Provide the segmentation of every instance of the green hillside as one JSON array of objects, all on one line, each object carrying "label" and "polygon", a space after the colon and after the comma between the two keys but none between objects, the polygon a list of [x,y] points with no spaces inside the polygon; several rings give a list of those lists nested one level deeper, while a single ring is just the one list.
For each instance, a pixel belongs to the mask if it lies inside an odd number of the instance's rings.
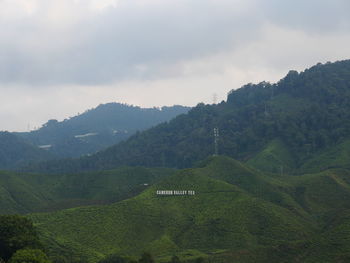
[{"label": "green hillside", "polygon": [[273,173],[291,173],[296,167],[295,158],[290,152],[288,148],[282,141],[278,140],[274,140],[266,146],[263,150],[259,152],[252,158],[251,158],[246,162],[248,165],[260,170]]},{"label": "green hillside", "polygon": [[334,146],[326,148],[325,150],[321,151],[315,156],[311,158],[304,163],[301,168],[302,171],[311,172],[333,168],[337,168],[341,167],[350,168],[350,140],[346,140]]},{"label": "green hillside", "polygon": [[[344,141],[349,140],[350,128],[350,59],[333,63],[318,64],[302,72],[290,71],[285,78],[274,84],[263,82],[256,84],[248,84],[239,89],[231,91],[228,95],[227,100],[215,105],[206,105],[200,103],[186,114],[181,115],[168,122],[136,134],[125,141],[88,157],[50,162],[27,166],[25,170],[50,173],[56,173],[79,172],[83,170],[97,170],[110,169],[124,165],[134,166],[139,165],[149,167],[166,167],[187,168],[213,154],[214,150],[213,128],[219,128],[220,136],[218,143],[219,153],[237,159],[255,167],[270,172],[281,173],[281,165],[284,173],[310,171],[319,171],[328,166],[320,165],[321,159],[328,159],[321,156],[328,149],[340,147]],[[342,152],[332,152],[332,158],[345,160],[343,156],[336,156]],[[342,167],[347,167],[347,161],[335,162]]]},{"label": "green hillside", "polygon": [[[50,213],[31,215],[42,236],[51,247],[50,255],[54,258],[65,253],[65,248],[70,247],[74,252],[69,251],[77,257],[82,256],[91,263],[106,255],[114,253],[136,257],[144,251],[149,251],[157,257],[158,261],[168,261],[172,255],[177,254],[184,260],[200,256],[209,257],[216,262],[285,262],[317,262],[322,256],[336,260],[323,262],[337,262],[350,256],[347,235],[349,229],[350,173],[346,170],[331,170],[320,173],[295,176],[270,174],[264,174],[248,167],[241,163],[226,157],[214,157],[203,162],[196,168],[184,170],[162,180],[133,198],[115,203],[111,205],[76,208]],[[196,195],[174,196],[156,196],[156,190],[194,190]],[[318,245],[329,249],[323,251]]]},{"label": "green hillside", "polygon": [[97,172],[63,175],[24,174],[9,172],[0,172],[0,214],[26,213],[37,211],[49,211],[78,206],[96,204],[105,204],[125,199],[133,196],[141,192],[149,185],[153,184],[161,178],[168,176],[174,173],[174,169],[160,168],[147,168],[135,167],[133,168],[124,167],[113,170]]}]

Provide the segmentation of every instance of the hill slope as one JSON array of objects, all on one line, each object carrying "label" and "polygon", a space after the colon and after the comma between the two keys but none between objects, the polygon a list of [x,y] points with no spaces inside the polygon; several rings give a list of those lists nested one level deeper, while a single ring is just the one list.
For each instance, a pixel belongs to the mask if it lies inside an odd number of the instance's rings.
[{"label": "hill slope", "polygon": [[0,132],[0,169],[10,169],[22,165],[24,165],[32,161],[38,162],[46,160],[51,157],[46,152],[31,144],[27,142],[21,138],[12,134],[8,132]]},{"label": "hill slope", "polygon": [[[348,213],[350,206],[350,173],[345,170],[332,170],[321,173],[298,176],[280,176],[263,174],[229,158],[223,157],[215,157],[207,160],[197,168],[184,170],[175,175],[165,178],[160,182],[150,187],[136,197],[106,206],[77,208],[51,213],[31,215],[45,240],[51,247],[51,257],[56,257],[60,247],[72,247],[76,255],[85,256],[87,261],[93,262],[105,255],[115,253],[123,255],[136,256],[146,250],[151,252],[161,261],[168,260],[171,255],[177,254],[184,258],[200,256],[211,257],[218,262],[294,262],[317,262],[323,255],[330,262],[350,257],[346,236],[343,231],[350,231]],[[156,194],[157,190],[194,190],[196,195],[180,195],[160,196]],[[333,247],[333,240],[337,240],[338,245],[323,252],[316,246]]]},{"label": "hill slope", "polygon": [[129,198],[136,195],[142,191],[148,186],[155,183],[162,178],[173,174],[175,170],[164,168],[145,168],[137,167],[133,168],[123,167],[114,170],[108,171],[62,175],[23,174],[10,172],[0,172],[0,214],[6,214],[23,213],[43,211],[52,211],[77,206],[97,204],[105,204]]},{"label": "hill slope", "polygon": [[162,122],[168,121],[178,115],[186,112],[190,109],[189,107],[177,106],[157,108],[143,108],[117,103],[110,103],[106,104],[102,104],[79,115],[60,122],[56,120],[50,120],[39,129],[31,132],[17,133],[20,136],[38,146],[44,147],[50,152],[61,158],[68,157],[77,157],[83,155],[90,154],[119,142],[129,137],[137,131],[144,130]]},{"label": "hill slope", "polygon": [[[290,71],[287,76],[274,85],[265,82],[255,85],[249,84],[237,90],[230,92],[226,101],[216,105],[208,105],[200,104],[184,115],[179,116],[167,123],[161,124],[146,131],[136,134],[125,141],[89,157],[82,158],[78,160],[68,160],[27,167],[30,171],[58,172],[107,169],[122,165],[162,166],[183,168],[192,166],[198,161],[210,156],[214,151],[213,127],[218,127],[220,131],[219,146],[219,153],[244,161],[251,159],[250,164],[270,172],[275,172],[282,162],[286,172],[302,172],[303,164],[315,158],[329,148],[336,147],[350,137],[350,60],[333,63],[319,64],[299,73],[295,71]],[[278,154],[282,154],[283,159],[276,159]],[[270,163],[266,165],[260,165],[266,161]]]},{"label": "hill slope", "polygon": [[296,158],[290,152],[287,146],[280,140],[277,139],[270,142],[264,149],[259,152],[253,157],[249,159],[246,163],[251,166],[263,171],[274,173],[289,173],[293,171],[296,166],[295,162]]}]

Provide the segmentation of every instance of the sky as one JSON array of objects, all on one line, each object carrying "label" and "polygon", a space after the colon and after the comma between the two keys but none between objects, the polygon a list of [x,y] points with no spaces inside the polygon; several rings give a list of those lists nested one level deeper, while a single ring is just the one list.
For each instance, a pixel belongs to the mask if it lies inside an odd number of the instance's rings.
[{"label": "sky", "polygon": [[289,70],[301,71],[315,64],[350,59],[350,0],[344,0],[170,0],[0,0],[0,130],[25,131],[39,127],[50,119],[62,120],[81,113],[102,103],[119,102],[146,107],[180,105],[194,106],[200,102],[212,103],[215,96],[221,101],[226,99],[227,92],[248,83],[258,83],[262,81],[276,82],[285,76]]}]

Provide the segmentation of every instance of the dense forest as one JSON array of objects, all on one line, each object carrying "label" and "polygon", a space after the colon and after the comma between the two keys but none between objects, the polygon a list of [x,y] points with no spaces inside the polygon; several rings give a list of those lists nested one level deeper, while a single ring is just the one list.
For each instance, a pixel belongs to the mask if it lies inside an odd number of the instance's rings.
[{"label": "dense forest", "polygon": [[[180,115],[169,122],[161,124],[146,131],[136,133],[127,140],[89,157],[78,159],[44,163],[27,167],[25,170],[47,172],[71,172],[75,171],[108,169],[123,165],[139,165],[151,167],[161,166],[181,168],[193,166],[197,162],[214,153],[213,129],[218,126],[220,134],[219,144],[219,153],[244,161],[254,158],[277,140],[289,157],[288,166],[291,171],[298,172],[304,164],[311,161],[333,147],[337,147],[349,139],[350,123],[350,60],[332,63],[318,64],[302,72],[290,71],[285,78],[274,84],[264,82],[257,84],[248,84],[237,90],[233,90],[228,94],[227,101],[214,105],[207,105],[200,103],[186,114]],[[335,164],[326,162],[320,169],[324,169]]]}]

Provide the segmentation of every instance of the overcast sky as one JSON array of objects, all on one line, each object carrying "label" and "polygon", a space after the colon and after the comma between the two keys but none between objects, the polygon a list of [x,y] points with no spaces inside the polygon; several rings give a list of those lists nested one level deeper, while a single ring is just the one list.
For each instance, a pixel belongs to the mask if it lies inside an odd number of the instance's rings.
[{"label": "overcast sky", "polygon": [[120,102],[147,107],[179,104],[193,106],[200,102],[212,103],[214,92],[221,101],[231,89],[236,89],[247,83],[265,81],[275,82],[282,78],[291,68],[300,71],[320,62],[350,59],[350,0],[344,0],[134,0],[0,0],[0,130],[22,131],[38,127],[51,118],[60,120],[80,113],[101,103]]}]

